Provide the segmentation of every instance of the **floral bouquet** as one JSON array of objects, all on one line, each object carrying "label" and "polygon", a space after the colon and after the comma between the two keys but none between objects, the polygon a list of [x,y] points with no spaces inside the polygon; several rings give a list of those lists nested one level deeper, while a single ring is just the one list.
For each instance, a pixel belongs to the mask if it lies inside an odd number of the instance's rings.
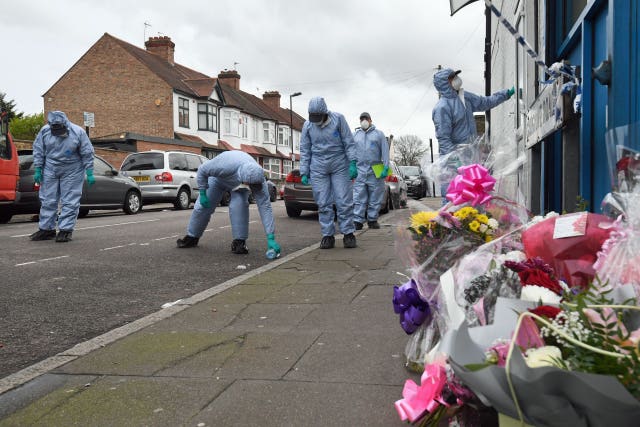
[{"label": "floral bouquet", "polygon": [[[481,399],[505,415],[534,425],[553,426],[635,426],[640,415],[640,335],[638,310],[632,288],[627,286],[607,291],[597,282],[591,289],[577,293],[564,291],[561,305],[538,305],[532,302],[499,298],[496,308],[496,320],[492,325],[474,328],[463,325],[447,337],[447,350],[450,355],[449,361],[457,377]],[[536,264],[529,266],[543,272],[547,268]]]}]

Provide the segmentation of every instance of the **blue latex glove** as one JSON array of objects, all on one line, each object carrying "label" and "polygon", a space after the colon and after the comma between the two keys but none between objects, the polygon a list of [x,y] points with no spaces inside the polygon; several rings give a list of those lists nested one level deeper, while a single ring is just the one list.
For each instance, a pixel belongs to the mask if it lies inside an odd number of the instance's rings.
[{"label": "blue latex glove", "polygon": [[509,98],[514,95],[515,91],[514,87],[511,87],[511,88],[507,90],[507,94],[508,98]]},{"label": "blue latex glove", "polygon": [[357,167],[356,160],[352,160],[350,163],[349,170],[350,179],[354,179],[357,178],[358,173],[357,171]]},{"label": "blue latex glove", "polygon": [[276,242],[274,234],[268,234],[267,237],[267,243],[268,249],[273,249],[276,253],[280,253],[281,249],[280,245]]},{"label": "blue latex glove", "polygon": [[212,206],[211,205],[206,193],[206,189],[200,189],[199,192],[199,200],[202,207],[206,208],[210,208]]},{"label": "blue latex glove", "polygon": [[42,169],[41,167],[37,167],[35,168],[34,179],[35,183],[40,184],[42,179]]},{"label": "blue latex glove", "polygon": [[385,166],[382,171],[380,175],[380,177],[381,179],[387,177],[389,174],[389,167],[387,166]]},{"label": "blue latex glove", "polygon": [[309,185],[309,180],[307,175],[302,175],[301,182],[304,185]]},{"label": "blue latex glove", "polygon": [[95,178],[93,174],[93,169],[87,169],[86,171],[87,183],[90,187],[91,186],[95,184]]}]

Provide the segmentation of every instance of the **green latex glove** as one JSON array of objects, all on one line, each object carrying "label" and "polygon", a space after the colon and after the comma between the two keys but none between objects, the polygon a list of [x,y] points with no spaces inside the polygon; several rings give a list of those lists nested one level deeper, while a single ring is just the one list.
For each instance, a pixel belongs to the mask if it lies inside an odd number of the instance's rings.
[{"label": "green latex glove", "polygon": [[301,182],[304,185],[309,185],[309,180],[307,175],[302,175]]},{"label": "green latex glove", "polygon": [[210,208],[212,206],[211,205],[206,193],[206,189],[200,189],[199,192],[199,200],[202,207],[206,208]]},{"label": "green latex glove", "polygon": [[357,170],[357,165],[355,160],[353,160],[350,162],[349,171],[350,179],[353,179],[357,178],[358,173]]},{"label": "green latex glove", "polygon": [[380,178],[384,178],[388,176],[389,174],[389,167],[387,166],[385,166],[382,171],[380,175]]},{"label": "green latex glove", "polygon": [[95,184],[95,178],[93,174],[93,169],[87,169],[86,172],[87,182],[89,186],[91,186]]},{"label": "green latex glove", "polygon": [[42,169],[41,167],[37,167],[35,168],[34,179],[35,183],[40,184],[42,179]]},{"label": "green latex glove", "polygon": [[276,253],[280,253],[281,249],[280,245],[276,242],[274,234],[268,234],[267,237],[267,243],[268,249],[273,249]]},{"label": "green latex glove", "polygon": [[507,90],[507,94],[508,98],[509,98],[514,95],[515,91],[515,89],[516,88],[512,87],[511,88]]}]

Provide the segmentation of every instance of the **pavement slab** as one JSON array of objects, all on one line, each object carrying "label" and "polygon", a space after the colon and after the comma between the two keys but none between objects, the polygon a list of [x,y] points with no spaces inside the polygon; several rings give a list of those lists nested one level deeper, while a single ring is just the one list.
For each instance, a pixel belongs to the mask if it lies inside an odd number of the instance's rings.
[{"label": "pavement slab", "polygon": [[48,427],[87,426],[97,427],[106,426],[161,426],[173,427],[182,424],[197,413],[228,386],[228,382],[205,379],[127,377],[104,377],[87,384],[68,385],[55,391],[23,409],[0,421],[1,427],[18,426],[44,426]]},{"label": "pavement slab", "polygon": [[400,334],[404,334],[398,323],[398,315],[394,313],[390,297],[388,302],[384,303],[358,304],[323,304],[315,310],[296,327],[296,331],[314,331],[327,332],[358,333],[365,335],[384,335],[390,337]]},{"label": "pavement slab", "polygon": [[404,364],[404,347],[407,341],[406,335],[401,331],[394,335],[377,335],[353,333],[323,333],[309,350],[286,376],[286,380],[317,382],[342,382],[358,384],[395,385],[401,386],[408,377]]},{"label": "pavement slab", "polygon": [[401,396],[402,387],[398,386],[351,384],[347,383],[317,383],[286,381],[243,380],[235,382],[208,406],[194,417],[190,425],[201,426],[259,425],[263,427],[336,426],[407,426],[399,418],[393,409],[393,402]]},{"label": "pavement slab", "polygon": [[156,323],[146,328],[144,332],[169,332],[173,333],[187,331],[212,332],[220,330],[232,322],[248,305],[242,304],[236,304],[216,303],[216,298],[210,298],[209,300],[196,304],[188,309],[181,312],[168,319]]},{"label": "pavement slab", "polygon": [[234,333],[255,332],[263,332],[284,333],[292,330],[306,317],[318,307],[316,304],[252,304],[239,314],[239,315],[233,322],[223,329],[224,332]]},{"label": "pavement slab", "polygon": [[363,290],[364,286],[360,284],[336,284],[332,283],[321,286],[317,285],[292,285],[282,289],[263,300],[263,303],[308,304],[339,303],[348,304]]},{"label": "pavement slab", "polygon": [[67,364],[55,370],[55,373],[116,375],[151,375],[214,346],[225,345],[238,337],[234,334],[192,331],[170,332],[163,331],[157,332],[151,332],[141,331]]}]

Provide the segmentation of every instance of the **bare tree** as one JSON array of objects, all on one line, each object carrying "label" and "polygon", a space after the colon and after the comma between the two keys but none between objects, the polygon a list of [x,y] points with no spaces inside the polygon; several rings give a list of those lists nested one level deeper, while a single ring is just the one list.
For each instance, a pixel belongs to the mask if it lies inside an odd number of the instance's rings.
[{"label": "bare tree", "polygon": [[393,139],[394,153],[394,161],[399,165],[420,165],[420,160],[429,149],[424,145],[422,140],[417,135],[404,135]]}]

